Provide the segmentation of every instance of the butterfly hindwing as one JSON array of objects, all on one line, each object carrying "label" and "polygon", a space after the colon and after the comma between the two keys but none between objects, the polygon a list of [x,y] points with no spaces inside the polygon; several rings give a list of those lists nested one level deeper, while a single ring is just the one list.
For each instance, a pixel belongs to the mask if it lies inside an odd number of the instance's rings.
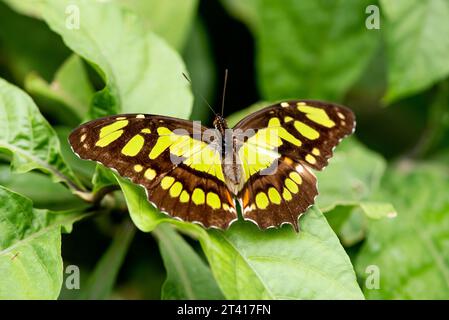
[{"label": "butterfly hindwing", "polygon": [[282,156],[277,162],[276,168],[272,174],[265,175],[259,172],[251,176],[239,194],[243,217],[254,221],[259,227],[263,229],[288,223],[292,224],[297,231],[298,229],[297,221],[300,215],[306,211],[309,206],[313,203],[317,194],[316,181],[314,174],[310,172],[308,168],[290,158]]},{"label": "butterfly hindwing", "polygon": [[[207,227],[226,228],[232,220],[237,219],[234,202],[226,186],[221,168],[221,155],[201,140],[201,134],[206,129],[201,126],[193,126],[192,122],[174,118],[140,114],[111,116],[89,122],[77,128],[70,136],[69,140],[73,149],[81,158],[97,161],[108,167],[116,170],[120,175],[128,178],[133,182],[143,186],[146,190],[149,201],[163,211],[170,215],[188,221],[200,223]],[[199,139],[195,138],[195,130],[199,131]]]},{"label": "butterfly hindwing", "polygon": [[161,178],[159,183],[148,189],[148,197],[161,211],[166,212],[185,221],[198,222],[207,227],[214,227],[226,229],[233,220],[237,219],[234,201],[227,187],[220,181],[206,176],[202,177],[201,176],[191,172],[182,166],[178,166]]}]

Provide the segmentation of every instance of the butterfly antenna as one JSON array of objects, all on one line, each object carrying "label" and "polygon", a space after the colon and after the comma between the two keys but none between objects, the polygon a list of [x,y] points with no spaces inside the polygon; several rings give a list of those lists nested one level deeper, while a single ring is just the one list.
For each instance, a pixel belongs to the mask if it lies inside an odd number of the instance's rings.
[{"label": "butterfly antenna", "polygon": [[225,69],[224,83],[222,97],[221,115],[223,117],[224,108],[225,100],[226,89],[228,74],[228,69]]},{"label": "butterfly antenna", "polygon": [[[200,97],[210,109],[214,114],[216,117],[217,115],[213,108],[212,107],[204,97],[204,96],[199,93],[197,93]],[[192,86],[192,82],[184,72],[182,74],[184,78],[188,81],[191,86]]]}]

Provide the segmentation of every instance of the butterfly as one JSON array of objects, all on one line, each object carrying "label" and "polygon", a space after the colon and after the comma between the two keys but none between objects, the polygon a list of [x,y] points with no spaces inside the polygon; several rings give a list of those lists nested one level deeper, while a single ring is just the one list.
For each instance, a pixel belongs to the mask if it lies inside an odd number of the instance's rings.
[{"label": "butterfly", "polygon": [[327,164],[337,144],[355,130],[355,117],[352,111],[345,107],[331,103],[308,100],[279,102],[246,116],[230,130],[223,116],[216,115],[213,128],[207,128],[196,122],[164,116],[143,114],[127,114],[110,116],[88,122],[75,129],[68,138],[73,150],[80,158],[97,161],[144,188],[149,202],[168,215],[186,221],[198,223],[207,228],[212,227],[225,229],[238,219],[238,204],[243,218],[252,221],[262,229],[279,226],[289,222],[298,232],[298,219],[314,202],[317,195],[317,180],[311,169],[322,170]]}]

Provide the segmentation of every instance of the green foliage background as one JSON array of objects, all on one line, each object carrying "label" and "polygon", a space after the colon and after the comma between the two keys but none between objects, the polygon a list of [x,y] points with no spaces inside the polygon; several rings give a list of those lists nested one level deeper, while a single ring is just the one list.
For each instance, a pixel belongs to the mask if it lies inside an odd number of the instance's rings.
[{"label": "green foliage background", "polygon": [[[0,299],[320,299],[449,299],[449,85],[449,0],[349,0],[345,1],[307,0],[170,0],[116,0],[107,2],[91,0],[3,0],[0,4],[0,270]],[[230,124],[274,100],[294,98],[322,99],[350,105],[358,117],[356,135],[341,143],[327,169],[317,173],[320,193],[316,204],[300,220],[301,233],[294,233],[290,226],[262,231],[250,223],[238,221],[228,231],[210,230],[168,218],[149,205],[141,189],[100,166],[75,158],[67,143],[68,133],[81,122],[108,114],[134,112],[162,114],[210,122],[211,115],[199,95],[218,102],[223,67],[230,67],[230,87],[226,112]],[[79,290],[68,290],[66,266],[78,265],[82,281]],[[378,8],[381,29],[367,29],[365,22]],[[73,10],[79,12],[79,28],[66,27],[73,22]],[[373,267],[379,271],[379,286],[373,289]],[[185,71],[192,77],[193,88],[180,76]]]}]

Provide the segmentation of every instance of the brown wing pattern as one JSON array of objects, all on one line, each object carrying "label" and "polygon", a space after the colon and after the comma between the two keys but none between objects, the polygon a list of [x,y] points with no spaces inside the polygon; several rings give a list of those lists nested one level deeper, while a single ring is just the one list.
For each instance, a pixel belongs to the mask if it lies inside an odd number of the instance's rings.
[{"label": "brown wing pattern", "polygon": [[[115,169],[120,175],[128,178],[133,182],[143,186],[146,190],[149,201],[161,210],[171,215],[186,221],[197,222],[207,227],[226,228],[232,220],[237,218],[234,202],[224,182],[221,178],[222,173],[217,164],[220,160],[219,155],[201,145],[201,141],[196,140],[193,133],[193,124],[189,121],[167,117],[137,114],[127,114],[108,117],[85,123],[70,134],[69,141],[74,151],[83,159],[95,160],[108,167]],[[216,162],[209,165],[197,164],[192,159],[202,161],[195,156],[207,151],[206,155],[217,157]],[[187,143],[196,146],[189,152],[185,147]],[[183,129],[186,134],[173,134],[176,129]],[[202,133],[206,128],[200,126],[197,130]]]},{"label": "brown wing pattern", "polygon": [[353,112],[343,106],[317,101],[287,101],[270,106],[252,114],[240,121],[234,128],[244,131],[248,129],[255,129],[254,136],[242,141],[239,153],[244,171],[246,180],[238,196],[243,210],[243,217],[254,221],[263,229],[274,226],[279,226],[284,223],[291,223],[298,231],[297,218],[312,205],[317,194],[316,179],[309,167],[320,170],[325,167],[332,156],[333,150],[340,140],[354,131],[355,125],[355,118]]},{"label": "brown wing pattern", "polygon": [[250,177],[249,181],[244,186],[239,195],[240,202],[244,218],[256,222],[259,227],[263,229],[289,223],[298,231],[298,218],[314,201],[317,194],[316,177],[307,168],[287,157],[282,157],[278,160],[277,167],[273,174],[265,175],[258,173]]}]

